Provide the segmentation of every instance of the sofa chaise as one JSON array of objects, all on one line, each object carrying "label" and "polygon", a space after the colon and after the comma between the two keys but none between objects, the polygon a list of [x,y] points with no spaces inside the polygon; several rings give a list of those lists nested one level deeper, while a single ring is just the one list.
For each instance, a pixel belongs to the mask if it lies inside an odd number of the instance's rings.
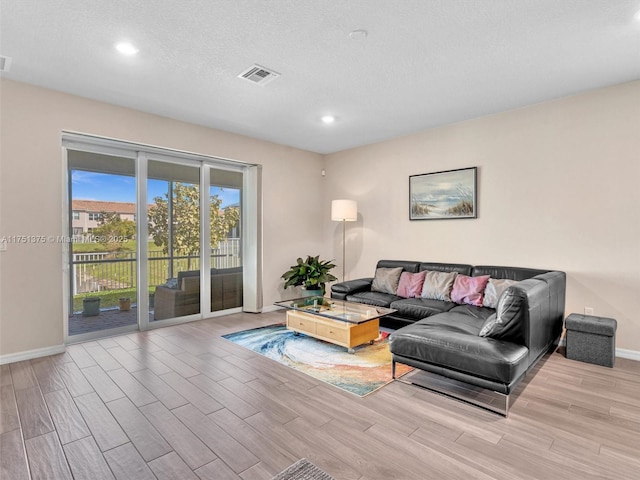
[{"label": "sofa chaise", "polygon": [[411,377],[421,380],[412,382],[507,415],[510,395],[516,386],[560,337],[564,315],[566,279],[565,272],[526,268],[388,260],[380,260],[377,265],[375,277],[358,279],[334,284],[331,291],[332,298],[391,308],[397,311],[381,318],[381,326],[396,330],[390,335],[393,374],[395,379],[395,364],[400,363],[416,367],[421,372]]}]

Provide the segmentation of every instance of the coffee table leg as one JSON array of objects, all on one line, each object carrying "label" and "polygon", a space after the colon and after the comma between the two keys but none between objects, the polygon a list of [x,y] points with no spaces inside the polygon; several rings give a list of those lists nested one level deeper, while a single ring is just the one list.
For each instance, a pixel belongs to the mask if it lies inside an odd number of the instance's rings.
[{"label": "coffee table leg", "polygon": [[347,351],[349,354],[353,354],[355,353],[355,349],[353,348],[348,348]]}]

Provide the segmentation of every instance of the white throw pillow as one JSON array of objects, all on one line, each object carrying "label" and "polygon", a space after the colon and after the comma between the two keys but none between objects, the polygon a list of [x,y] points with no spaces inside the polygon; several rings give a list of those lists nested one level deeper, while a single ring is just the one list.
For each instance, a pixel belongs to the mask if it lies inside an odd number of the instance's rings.
[{"label": "white throw pillow", "polygon": [[451,292],[458,272],[449,272],[427,271],[423,285],[421,296],[422,298],[446,301],[451,301]]},{"label": "white throw pillow", "polygon": [[513,285],[518,282],[514,280],[502,279],[498,279],[490,278],[485,288],[483,302],[483,306],[491,308],[497,308],[498,302],[502,294],[509,286]]}]

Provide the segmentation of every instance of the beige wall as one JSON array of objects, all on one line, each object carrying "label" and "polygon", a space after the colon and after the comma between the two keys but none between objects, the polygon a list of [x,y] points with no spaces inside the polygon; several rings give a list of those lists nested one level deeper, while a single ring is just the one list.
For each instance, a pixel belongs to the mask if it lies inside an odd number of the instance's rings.
[{"label": "beige wall", "polygon": [[[315,252],[323,255],[321,240],[323,224],[317,220],[323,216],[321,171],[322,156],[291,148],[193,125],[11,81],[1,80],[0,88],[0,235],[61,235],[63,231],[62,219],[63,191],[62,185],[61,130],[69,130],[263,164],[264,250],[264,305],[268,306],[282,295],[280,276],[298,255]],[[62,245],[48,243],[43,245],[9,245],[7,252],[0,252],[0,356],[63,344]]]},{"label": "beige wall", "polygon": [[[640,352],[640,190],[637,186],[640,175],[640,81],[462,123],[324,157],[295,149],[9,81],[0,82],[0,235],[62,235],[61,213],[63,201],[60,131],[70,130],[263,164],[264,211],[264,306],[282,297],[280,274],[298,257],[312,252],[336,259],[341,272],[341,225],[328,219],[330,199],[350,197],[359,201],[359,222],[347,224],[347,278],[370,276],[378,259],[387,258],[525,266],[560,269],[568,273],[567,312],[582,312],[585,306],[593,307],[598,315],[614,317],[619,321],[617,347]],[[9,245],[8,252],[0,252],[0,356],[63,344],[62,291],[62,245]],[[408,175],[467,167],[479,166],[479,218],[474,220],[408,221]],[[327,173],[324,178],[319,175],[323,165]]]},{"label": "beige wall", "polygon": [[[640,82],[633,82],[576,96],[469,121],[327,156],[324,161],[327,173],[325,203],[334,198],[353,198],[359,202],[359,222],[348,225],[347,277],[373,276],[376,261],[382,258],[523,266],[564,270],[568,274],[566,311],[583,313],[585,306],[594,307],[596,315],[608,316],[618,319],[617,348],[640,351],[640,126]],[[412,175],[473,166],[478,166],[478,219],[408,221],[408,176]],[[337,259],[341,257],[341,226],[327,221],[326,238]]]}]

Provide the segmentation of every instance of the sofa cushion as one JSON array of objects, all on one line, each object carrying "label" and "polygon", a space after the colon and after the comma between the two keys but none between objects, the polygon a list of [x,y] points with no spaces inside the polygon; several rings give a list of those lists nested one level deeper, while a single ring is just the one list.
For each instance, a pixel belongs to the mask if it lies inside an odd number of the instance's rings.
[{"label": "sofa cushion", "polygon": [[371,288],[372,292],[388,293],[389,294],[396,295],[400,276],[403,270],[402,267],[396,267],[394,268],[377,268],[374,277]]},{"label": "sofa cushion", "polygon": [[370,290],[373,278],[365,278],[346,281],[335,284],[331,286],[331,291],[340,294],[351,294],[363,290]]},{"label": "sofa cushion", "polygon": [[463,304],[467,304],[477,306],[482,306],[483,293],[490,277],[487,275],[472,277],[464,275],[457,275],[451,293],[451,300],[456,303]]},{"label": "sofa cushion", "polygon": [[421,297],[428,299],[439,300],[449,302],[451,301],[451,292],[455,279],[458,274],[457,272],[426,271]]},{"label": "sofa cushion", "polygon": [[396,295],[392,295],[387,293],[375,292],[368,292],[359,292],[351,295],[347,295],[346,300],[352,302],[356,302],[365,304],[378,306],[385,307],[389,307],[391,303],[397,300],[401,300],[403,298]]},{"label": "sofa cushion", "polygon": [[508,384],[519,377],[526,371],[528,364],[528,349],[524,346],[503,340],[479,337],[478,333],[482,322],[461,313],[446,312],[436,316],[427,318],[400,329],[390,335],[390,349],[393,355],[413,359],[495,381]]},{"label": "sofa cushion", "polygon": [[239,267],[219,268],[211,268],[211,275],[221,274],[225,275],[228,274],[232,274],[243,273],[244,268],[241,266],[237,266]]},{"label": "sofa cushion", "polygon": [[483,320],[470,316],[460,312],[453,312],[450,310],[439,315],[423,319],[415,323],[427,325],[437,325],[449,330],[470,335],[477,336],[483,324]]},{"label": "sofa cushion", "polygon": [[413,273],[418,272],[420,262],[411,261],[395,260],[379,260],[377,264],[376,263],[376,268],[389,268],[402,267],[403,271],[407,271]]},{"label": "sofa cushion", "polygon": [[413,319],[421,319],[447,311],[454,307],[455,303],[438,300],[419,298],[413,298],[409,299],[403,299],[395,301],[390,304],[390,307],[397,310],[396,315]]},{"label": "sofa cushion", "polygon": [[200,294],[200,276],[187,276],[182,279],[181,289],[186,293],[191,294]]},{"label": "sofa cushion", "polygon": [[483,299],[483,306],[495,309],[497,307],[498,301],[503,292],[510,286],[518,282],[515,280],[490,278],[485,288]]},{"label": "sofa cushion", "polygon": [[411,298],[420,297],[422,290],[426,272],[413,273],[409,272],[402,272],[399,282],[397,291],[397,295],[406,298]]},{"label": "sofa cushion", "polygon": [[478,307],[466,304],[462,305],[454,304],[455,306],[449,311],[453,313],[461,313],[480,320],[484,321],[490,316],[496,312],[496,310],[491,308],[482,307]]},{"label": "sofa cushion", "polygon": [[471,275],[472,266],[467,264],[437,263],[431,262],[422,262],[419,266],[419,271],[427,270],[428,271],[455,272],[466,275]]},{"label": "sofa cushion", "polygon": [[474,266],[470,275],[473,276],[488,275],[493,278],[514,280],[519,281],[534,277],[534,276],[548,272],[548,270],[544,270],[518,267],[500,266],[493,266],[482,265],[478,266]]},{"label": "sofa cushion", "polygon": [[524,313],[527,308],[527,300],[526,293],[511,285],[502,295],[498,303],[498,307],[496,313],[487,318],[479,332],[479,336],[514,341],[520,343],[524,343]]}]

